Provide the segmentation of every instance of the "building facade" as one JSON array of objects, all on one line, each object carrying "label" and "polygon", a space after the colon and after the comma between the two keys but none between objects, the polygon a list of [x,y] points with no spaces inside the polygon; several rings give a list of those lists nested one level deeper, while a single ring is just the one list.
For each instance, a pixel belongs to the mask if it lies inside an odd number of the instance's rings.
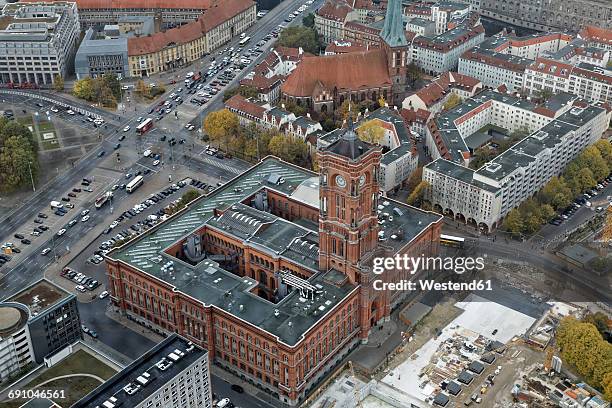
[{"label": "building facade", "polygon": [[10,304],[21,304],[30,312],[27,324],[31,340],[32,352],[32,361],[38,364],[42,363],[46,357],[50,356],[82,338],[80,317],[75,296],[49,281],[42,279],[4,301]]},{"label": "building facade", "polygon": [[128,61],[128,38],[96,39],[97,34],[92,28],[88,28],[75,56],[75,70],[77,79],[82,79],[86,77],[90,77],[94,78],[106,74],[114,74],[120,79],[125,78],[130,76]]},{"label": "building facade", "polygon": [[[429,183],[428,196],[437,211],[486,231],[497,228],[507,213],[535,193],[554,176],[559,175],[568,163],[586,147],[596,142],[605,131],[610,116],[606,109],[585,104],[572,95],[563,94],[541,106],[503,93],[487,90],[466,101],[461,105],[428,123],[426,142],[435,161],[424,167],[423,179]],[[470,146],[470,138],[485,136],[485,141],[476,145],[489,144],[491,137],[477,133],[486,125],[494,125],[504,129],[509,133],[520,128],[529,129],[529,135],[477,170],[467,168],[474,148]]]},{"label": "building facade", "polygon": [[373,326],[385,320],[407,293],[378,293],[370,288],[371,268],[367,265],[376,254],[412,251],[420,253],[437,250],[442,217],[390,200],[378,201],[380,150],[356,141],[353,135],[338,140],[324,150],[320,175],[269,157],[209,195],[193,202],[185,209],[146,234],[106,255],[112,304],[132,319],[163,333],[177,332],[195,343],[207,348],[211,362],[258,386],[284,403],[298,406],[340,360],[367,338]]},{"label": "building facade", "polygon": [[562,0],[555,0],[536,2],[526,2],[499,0],[481,0],[480,11],[482,15],[488,17],[516,25],[541,31],[568,30],[576,30],[589,25],[595,25],[612,30],[612,4],[606,0],[575,0],[570,4]]},{"label": "building facade", "polygon": [[175,334],[171,335],[134,361],[128,366],[95,389],[72,406],[76,408],[103,407],[110,407],[121,406],[133,408],[161,407],[168,408],[213,408],[213,401],[208,356],[207,352],[191,342]]},{"label": "building facade", "polygon": [[13,376],[33,363],[33,353],[30,334],[27,323],[29,316],[29,312],[27,308],[20,304],[4,302],[0,306],[0,314],[2,317],[0,320],[0,383],[8,380]]},{"label": "building facade", "polygon": [[42,87],[51,86],[57,76],[65,77],[72,69],[72,62],[80,34],[78,13],[76,3],[66,2],[44,3],[14,3],[6,4],[2,10],[2,28],[0,32],[0,84],[11,85]]},{"label": "building facade", "polygon": [[132,38],[128,39],[128,61],[131,77],[143,77],[162,72],[189,64],[201,58],[204,53],[208,53],[243,32],[256,22],[256,3],[250,0],[229,0],[214,4],[194,21],[190,22],[179,27],[156,33],[150,36]]}]

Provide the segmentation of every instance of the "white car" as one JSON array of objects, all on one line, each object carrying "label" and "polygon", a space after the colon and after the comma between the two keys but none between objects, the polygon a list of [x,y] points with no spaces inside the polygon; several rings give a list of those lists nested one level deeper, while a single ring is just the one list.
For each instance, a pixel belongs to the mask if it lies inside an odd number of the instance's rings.
[{"label": "white car", "polygon": [[86,291],[85,287],[81,285],[77,285],[76,287],[75,285],[75,290],[76,290],[80,292],[84,292]]},{"label": "white car", "polygon": [[84,215],[86,216],[82,217],[81,222],[85,222],[89,220],[90,216],[88,215]]},{"label": "white car", "polygon": [[148,149],[146,150],[145,150],[143,154],[145,158],[146,157],[149,157],[152,153],[153,152],[149,149]]},{"label": "white car", "polygon": [[160,164],[160,160],[156,160],[152,162],[153,166],[156,166]]},{"label": "white car", "polygon": [[51,111],[55,113],[59,112],[58,108],[54,106],[53,105],[50,109]]},{"label": "white car", "polygon": [[86,209],[82,211],[81,214],[83,216],[85,216],[90,213],[89,209]]},{"label": "white car", "polygon": [[51,250],[51,249],[47,247],[48,248],[44,248],[41,252],[41,255],[46,256]]},{"label": "white car", "polygon": [[123,128],[123,132],[128,132],[130,130],[130,126],[128,125]]},{"label": "white car", "polygon": [[57,232],[57,236],[62,236],[66,231],[67,230],[63,228],[61,229]]},{"label": "white car", "polygon": [[104,291],[100,293],[99,298],[102,299],[103,299],[109,295],[109,292],[108,291]]},{"label": "white car", "polygon": [[138,121],[140,123],[143,119],[143,117],[138,117],[137,119],[137,123]]},{"label": "white car", "polygon": [[113,221],[109,226],[111,229],[115,228],[118,224],[118,222],[117,221]]},{"label": "white car", "polygon": [[71,110],[67,110],[66,113],[70,115],[75,115],[75,112]]}]

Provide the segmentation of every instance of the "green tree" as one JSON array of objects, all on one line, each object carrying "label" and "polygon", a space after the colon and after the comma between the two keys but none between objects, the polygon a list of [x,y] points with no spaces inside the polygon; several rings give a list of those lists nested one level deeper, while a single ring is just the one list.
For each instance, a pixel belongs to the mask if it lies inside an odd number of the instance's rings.
[{"label": "green tree", "polygon": [[449,110],[461,104],[462,100],[460,96],[454,92],[453,91],[443,106],[443,110]]},{"label": "green tree", "polygon": [[104,74],[100,80],[102,82],[103,86],[108,88],[112,94],[115,100],[120,100],[121,96],[121,86],[120,82],[118,78],[115,74]]},{"label": "green tree", "polygon": [[486,146],[475,150],[473,156],[470,161],[469,168],[473,169],[477,169],[481,167],[492,159],[495,155],[494,151]]},{"label": "green tree", "polygon": [[306,164],[307,158],[307,146],[302,140],[290,137],[280,134],[276,134],[269,140],[268,148],[271,154],[291,163],[302,165]]},{"label": "green tree", "polygon": [[225,92],[223,96],[223,100],[224,102],[230,99],[233,95],[239,94],[246,98],[258,98],[259,92],[256,87],[244,85],[239,85]]},{"label": "green tree", "polygon": [[415,63],[411,62],[407,67],[407,75],[410,81],[413,83],[421,79],[422,79],[423,75],[422,71]]},{"label": "green tree", "polygon": [[609,169],[607,165],[606,160],[602,158],[601,154],[598,148],[594,146],[589,146],[582,151],[582,152],[575,160],[579,167],[583,168],[585,167],[590,169],[592,173],[595,180],[599,180],[605,177],[609,174]]},{"label": "green tree", "polygon": [[420,206],[429,186],[426,180],[421,180],[421,182],[416,186],[412,192],[408,197],[406,201],[407,204],[410,205]]},{"label": "green tree", "polygon": [[379,124],[377,120],[370,120],[360,125],[356,130],[359,138],[365,142],[372,144],[380,144],[384,137],[385,131],[383,127]]},{"label": "green tree", "polygon": [[599,151],[601,156],[606,162],[608,166],[608,167],[612,169],[612,144],[610,144],[607,140],[601,139],[594,144],[594,145]]},{"label": "green tree", "polygon": [[315,17],[313,13],[310,13],[303,17],[302,22],[303,26],[310,28],[314,28],[315,24]]},{"label": "green tree", "polygon": [[410,192],[412,192],[421,181],[422,180],[423,168],[424,167],[420,166],[415,169],[415,170],[410,176],[408,180],[405,185],[405,189]]},{"label": "green tree", "polygon": [[135,92],[142,97],[149,98],[150,96],[150,92],[151,88],[145,84],[145,82],[141,79],[136,82],[135,88]]},{"label": "green tree", "polygon": [[301,105],[297,105],[294,101],[290,100],[284,102],[284,109],[294,114],[296,117],[303,116],[307,113],[307,108]]},{"label": "green tree", "polygon": [[572,202],[572,192],[565,182],[565,178],[553,176],[549,181],[540,191],[538,195],[539,200],[543,203],[552,205],[553,209],[558,209],[566,207]]},{"label": "green tree", "polygon": [[609,327],[609,318],[605,313],[601,312],[596,312],[594,313],[590,313],[586,314],[582,320],[587,323],[593,324],[602,335]]},{"label": "green tree", "polygon": [[595,187],[597,183],[593,175],[592,171],[588,168],[582,168],[578,174],[577,178],[578,185],[582,186],[581,191]]},{"label": "green tree", "polygon": [[544,89],[537,91],[536,96],[540,99],[544,101],[545,101],[551,98],[554,94],[552,91],[546,88],[542,88]]},{"label": "green tree", "polygon": [[56,74],[54,77],[53,85],[53,89],[57,91],[63,91],[64,89],[65,84],[64,83],[64,78],[60,74]]},{"label": "green tree", "polygon": [[37,153],[38,146],[33,136],[28,128],[16,121],[12,121],[2,118],[0,121],[0,191],[7,192],[14,191],[25,186],[29,186],[31,182],[30,169],[33,178],[36,180],[39,172]]},{"label": "green tree", "polygon": [[[603,376],[602,383],[602,390],[607,401],[612,401],[612,371],[607,373]],[[609,67],[611,67],[611,63],[609,63]]]},{"label": "green tree", "polygon": [[95,94],[94,91],[94,86],[92,78],[88,77],[75,81],[72,92],[75,97],[89,101],[93,100]]},{"label": "green tree", "polygon": [[319,55],[320,44],[318,35],[314,29],[312,28],[300,26],[291,26],[282,31],[278,39],[278,44],[285,47],[294,48],[301,48],[305,51],[315,55]]},{"label": "green tree", "polygon": [[226,143],[229,139],[237,134],[239,126],[239,119],[235,114],[226,109],[222,109],[208,114],[204,120],[203,127],[212,142],[220,143]]},{"label": "green tree", "polygon": [[554,218],[556,216],[556,212],[554,208],[551,205],[547,204],[543,204],[540,209],[540,213],[541,221],[542,223],[547,222]]},{"label": "green tree", "polygon": [[519,234],[524,228],[524,224],[522,216],[520,212],[516,207],[509,212],[504,221],[503,224],[505,230],[515,235]]}]

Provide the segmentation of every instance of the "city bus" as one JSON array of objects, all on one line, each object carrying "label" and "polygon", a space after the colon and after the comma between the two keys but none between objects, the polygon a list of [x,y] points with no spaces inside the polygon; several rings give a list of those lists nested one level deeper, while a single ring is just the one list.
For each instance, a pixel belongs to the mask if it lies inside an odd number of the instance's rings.
[{"label": "city bus", "polygon": [[464,246],[465,239],[461,237],[458,237],[449,235],[441,234],[440,237],[440,241],[441,245],[458,248],[463,248]]},{"label": "city bus", "polygon": [[137,133],[141,135],[143,134],[153,127],[153,121],[151,118],[147,118],[141,123],[137,126],[136,131]]},{"label": "city bus", "polygon": [[248,36],[244,37],[241,41],[240,39],[239,45],[242,46],[243,46],[250,41],[251,38]]},{"label": "city bus", "polygon": [[137,189],[137,188],[143,184],[143,177],[140,175],[134,178],[126,187],[126,192],[131,193]]}]

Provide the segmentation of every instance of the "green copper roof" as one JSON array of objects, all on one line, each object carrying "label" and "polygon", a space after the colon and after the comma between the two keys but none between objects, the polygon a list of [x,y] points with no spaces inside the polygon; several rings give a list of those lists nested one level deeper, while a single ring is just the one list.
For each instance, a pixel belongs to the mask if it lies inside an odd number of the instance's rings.
[{"label": "green copper roof", "polygon": [[381,34],[381,38],[391,47],[407,46],[407,41],[405,36],[402,15],[402,5],[401,0],[389,0],[384,25]]}]

